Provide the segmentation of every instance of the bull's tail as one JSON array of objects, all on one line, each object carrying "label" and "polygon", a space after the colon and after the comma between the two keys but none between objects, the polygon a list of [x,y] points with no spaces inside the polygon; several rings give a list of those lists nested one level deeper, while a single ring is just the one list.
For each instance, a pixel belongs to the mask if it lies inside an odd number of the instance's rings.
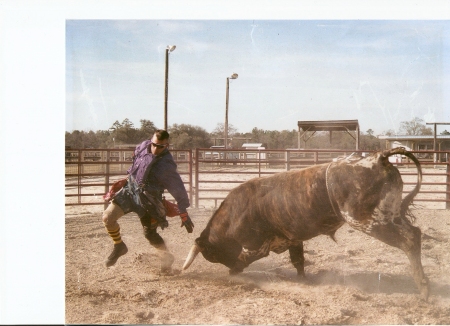
[{"label": "bull's tail", "polygon": [[408,212],[408,207],[412,202],[414,198],[420,190],[422,181],[422,172],[421,165],[417,158],[413,154],[402,147],[391,149],[382,152],[381,158],[387,159],[390,156],[398,154],[403,155],[411,159],[415,164],[418,172],[417,175],[417,181],[416,185],[412,191],[402,200],[401,207],[401,216],[405,216]]},{"label": "bull's tail", "polygon": [[202,251],[198,244],[196,242],[191,248],[191,249],[188,255],[182,268],[182,270],[186,270],[192,263],[198,254]]}]

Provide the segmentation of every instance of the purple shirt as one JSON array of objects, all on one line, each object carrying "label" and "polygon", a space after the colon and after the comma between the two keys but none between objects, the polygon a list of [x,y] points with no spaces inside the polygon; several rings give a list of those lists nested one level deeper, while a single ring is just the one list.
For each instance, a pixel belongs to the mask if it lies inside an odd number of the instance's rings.
[{"label": "purple shirt", "polygon": [[157,190],[163,192],[166,188],[177,202],[180,212],[182,213],[186,212],[186,208],[190,206],[189,199],[181,177],[177,171],[177,167],[170,152],[166,148],[161,154],[167,152],[167,153],[159,159],[151,169],[146,181],[143,179],[146,169],[156,156],[151,153],[148,146],[151,144],[151,140],[146,140],[136,147],[133,164],[127,171],[127,173],[134,177],[138,184],[143,183],[147,184],[146,188],[150,190]]},{"label": "purple shirt", "polygon": [[146,140],[137,146],[135,150],[133,164],[127,171],[127,174],[132,175],[138,184],[142,183],[144,174],[148,166],[152,161],[156,157],[149,151],[149,147],[151,143],[151,140]]}]

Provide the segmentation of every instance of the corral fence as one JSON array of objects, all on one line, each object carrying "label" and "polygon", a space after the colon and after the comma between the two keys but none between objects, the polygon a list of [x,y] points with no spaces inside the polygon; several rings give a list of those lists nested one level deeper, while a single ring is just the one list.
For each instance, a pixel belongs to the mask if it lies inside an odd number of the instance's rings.
[{"label": "corral fence", "polygon": [[[366,156],[371,153],[366,151],[343,150],[249,150],[197,148],[194,152],[190,150],[171,150],[189,195],[193,207],[217,207],[234,187],[250,179],[329,162],[355,154]],[[131,163],[132,150],[116,149],[78,150],[66,150],[66,206],[73,205],[98,205],[105,204],[101,196],[108,191],[111,184],[124,176]],[[422,202],[437,208],[450,209],[450,151],[412,151],[421,162],[423,173],[423,179],[421,190],[414,200],[415,203]],[[394,156],[389,158],[400,171],[404,184],[404,194],[408,193],[416,184],[417,172],[414,163],[405,157]],[[168,193],[168,200],[173,200]]]},{"label": "corral fence", "polygon": [[[217,207],[231,189],[244,182],[253,178],[270,175],[280,172],[303,168],[318,164],[327,163],[354,154],[359,154],[366,157],[371,152],[348,150],[244,150],[222,149],[196,149],[195,154],[194,180],[195,196],[195,207],[208,206]],[[422,164],[423,177],[421,190],[413,202],[424,202],[440,204],[435,206],[450,209],[450,152],[417,151],[413,152]],[[391,156],[392,163],[398,167],[404,182],[404,194],[408,193],[416,184],[417,172],[414,163],[405,157]]]},{"label": "corral fence", "polygon": [[[113,183],[125,177],[127,169],[131,166],[134,149],[70,149],[65,151],[65,188],[66,206],[81,205],[102,205],[107,206],[102,197],[109,189]],[[193,165],[192,160],[192,150],[171,150],[171,153],[178,166],[178,171],[185,185],[190,201],[193,202],[192,169]],[[168,200],[173,201],[171,195],[167,193],[165,196]]]}]

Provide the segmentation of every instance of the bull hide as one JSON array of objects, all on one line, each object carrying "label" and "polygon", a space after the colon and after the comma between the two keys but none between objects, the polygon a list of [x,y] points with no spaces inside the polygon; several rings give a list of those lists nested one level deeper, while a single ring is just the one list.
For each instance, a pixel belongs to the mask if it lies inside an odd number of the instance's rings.
[{"label": "bull hide", "polygon": [[[200,251],[209,262],[220,263],[230,268],[230,274],[240,273],[253,262],[269,255],[270,251],[280,253],[289,250],[290,258],[299,276],[304,276],[304,264],[303,241],[325,234],[333,237],[335,232],[345,223],[358,230],[404,251],[410,260],[414,280],[423,298],[427,300],[429,291],[428,280],[424,274],[421,262],[421,230],[412,225],[407,216],[408,207],[420,188],[422,175],[420,164],[414,155],[402,148],[397,148],[381,152],[375,153],[365,158],[353,156],[342,160],[293,171],[279,173],[269,177],[252,179],[233,189],[210,219],[206,227],[195,241],[183,267],[187,269]],[[399,171],[389,162],[388,157],[397,154],[405,155],[415,162],[418,172],[418,179],[415,188],[402,200],[403,183]]]}]

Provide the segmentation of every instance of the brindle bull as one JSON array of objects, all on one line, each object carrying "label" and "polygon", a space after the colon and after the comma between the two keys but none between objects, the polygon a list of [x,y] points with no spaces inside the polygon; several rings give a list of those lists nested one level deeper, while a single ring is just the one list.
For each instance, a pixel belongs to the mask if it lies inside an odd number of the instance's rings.
[{"label": "brindle bull", "polygon": [[[348,158],[335,162],[314,166],[300,170],[279,173],[270,177],[251,179],[232,190],[211,218],[192,248],[183,267],[187,269],[200,251],[209,262],[220,263],[230,268],[230,274],[240,273],[253,262],[269,255],[270,251],[280,254],[289,249],[290,258],[299,276],[304,276],[304,264],[303,241],[307,240],[322,234],[334,237],[335,232],[346,222],[352,227],[405,252],[411,264],[413,278],[423,298],[427,301],[429,290],[428,280],[424,274],[421,262],[421,230],[410,223],[406,216],[408,208],[421,186],[422,174],[420,164],[414,155],[401,147],[373,154],[365,158]],[[396,154],[405,155],[415,163],[418,171],[417,185],[403,200],[402,195],[403,184],[399,171],[389,162],[388,157]]]}]

